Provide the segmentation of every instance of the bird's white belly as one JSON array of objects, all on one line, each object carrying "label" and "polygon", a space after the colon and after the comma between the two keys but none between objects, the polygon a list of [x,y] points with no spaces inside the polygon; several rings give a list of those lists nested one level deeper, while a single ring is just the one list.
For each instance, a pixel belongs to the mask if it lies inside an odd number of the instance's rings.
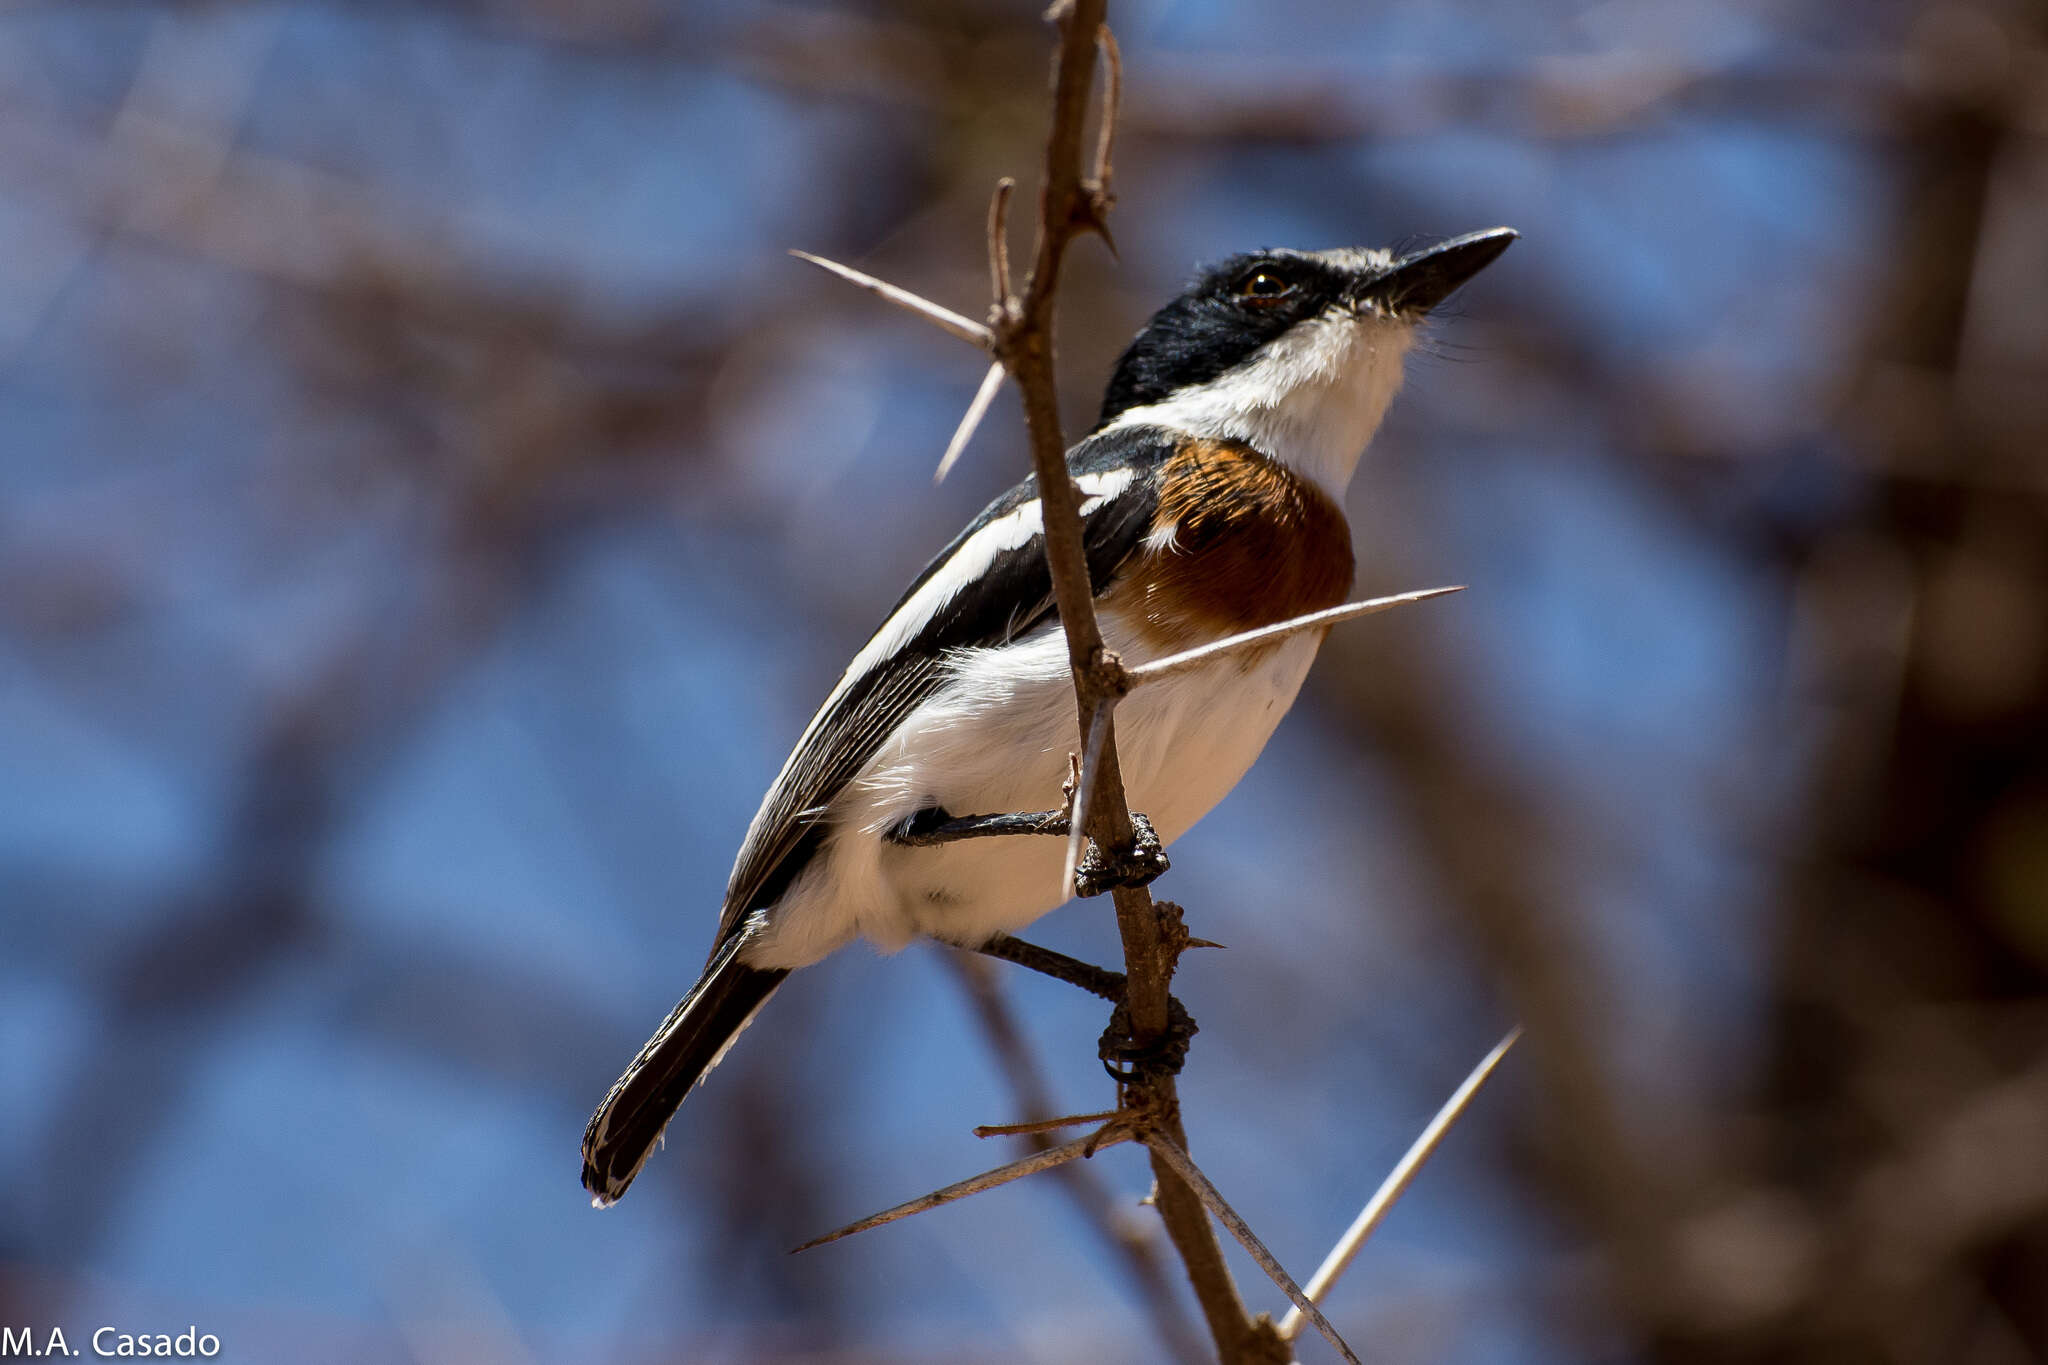
[{"label": "bird's white belly", "polygon": [[[1063,840],[1046,836],[999,836],[918,848],[892,843],[886,833],[915,813],[938,805],[956,817],[1060,808],[1071,754],[1080,748],[1064,635],[1053,622],[1002,648],[964,651],[953,660],[949,682],[909,717],[832,807],[833,835],[778,905],[754,920],[747,958],[757,966],[805,966],[861,934],[890,952],[923,935],[971,945],[1027,925],[1066,900]],[[1318,648],[1320,633],[1297,635],[1257,658],[1232,657],[1136,690],[1116,711],[1119,755],[1130,807],[1149,816],[1162,841],[1171,843],[1207,813],[1242,778],[1290,707]],[[1147,655],[1108,613],[1102,621],[1107,644],[1135,664]]]}]

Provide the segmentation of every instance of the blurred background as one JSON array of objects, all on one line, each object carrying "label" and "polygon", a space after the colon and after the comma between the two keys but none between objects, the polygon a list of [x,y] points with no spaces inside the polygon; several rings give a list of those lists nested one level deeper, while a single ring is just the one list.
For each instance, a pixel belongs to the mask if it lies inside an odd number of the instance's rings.
[{"label": "blurred background", "polygon": [[[986,196],[1000,173],[1036,183],[1050,42],[1035,0],[682,5],[645,0],[0,4],[0,1324],[215,1333],[237,1362],[1185,1360],[1178,1268],[1144,1272],[1144,1165],[1128,1151],[794,1259],[795,1242],[1010,1156],[968,1129],[1019,1114],[983,1022],[1007,1010],[1062,1111],[1104,1108],[1099,1006],[1051,982],[965,972],[936,949],[846,954],[794,981],[692,1104],[627,1202],[600,1216],[576,1182],[586,1113],[698,969],[746,821],[815,703],[912,572],[1026,462],[1011,393],[943,488],[929,474],[983,370],[975,353],[784,255],[818,250],[979,314]],[[1115,352],[1200,261],[1260,245],[1392,244],[1507,222],[1525,239],[1447,309],[1351,493],[1361,597],[1456,581],[1469,593],[1341,628],[1260,766],[1176,852],[1162,890],[1228,951],[1191,956],[1178,989],[1204,1027],[1182,1085],[1196,1156],[1280,1256],[1305,1277],[1429,1115],[1512,1020],[1531,1033],[1335,1294],[1331,1317],[1376,1362],[2048,1361],[2048,15],[2022,0],[1118,1],[1127,77],[1113,258],[1092,241],[1072,256],[1060,342],[1070,430],[1086,428]],[[1101,961],[1117,953],[1106,905],[1051,915],[1034,937]],[[1241,1258],[1250,1303],[1286,1306]]]}]

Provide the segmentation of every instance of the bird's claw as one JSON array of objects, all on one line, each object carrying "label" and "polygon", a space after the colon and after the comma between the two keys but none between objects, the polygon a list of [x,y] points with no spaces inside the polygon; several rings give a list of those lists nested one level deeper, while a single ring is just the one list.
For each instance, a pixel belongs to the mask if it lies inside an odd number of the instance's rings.
[{"label": "bird's claw", "polygon": [[1129,1014],[1123,1004],[1117,1004],[1098,1045],[1098,1055],[1109,1074],[1122,1085],[1154,1076],[1170,1076],[1178,1074],[1184,1064],[1192,1038],[1198,1030],[1196,1022],[1177,998],[1168,995],[1168,1029],[1153,1042],[1141,1046],[1132,1038]]},{"label": "bird's claw", "polygon": [[1170,864],[1162,844],[1148,817],[1133,811],[1130,816],[1133,836],[1129,848],[1112,852],[1092,843],[1077,863],[1074,888],[1076,896],[1088,898],[1119,887],[1144,887],[1169,869]]}]

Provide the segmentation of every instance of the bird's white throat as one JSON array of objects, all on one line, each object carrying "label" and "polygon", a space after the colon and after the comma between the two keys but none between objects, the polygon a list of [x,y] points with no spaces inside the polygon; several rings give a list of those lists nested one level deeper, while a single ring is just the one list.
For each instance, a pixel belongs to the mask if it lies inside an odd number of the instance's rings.
[{"label": "bird's white throat", "polygon": [[1356,466],[1401,386],[1405,357],[1413,342],[1413,325],[1398,319],[1333,309],[1295,326],[1216,379],[1178,389],[1159,402],[1123,412],[1108,430],[1149,424],[1208,438],[1240,440],[1309,478],[1340,505]]}]

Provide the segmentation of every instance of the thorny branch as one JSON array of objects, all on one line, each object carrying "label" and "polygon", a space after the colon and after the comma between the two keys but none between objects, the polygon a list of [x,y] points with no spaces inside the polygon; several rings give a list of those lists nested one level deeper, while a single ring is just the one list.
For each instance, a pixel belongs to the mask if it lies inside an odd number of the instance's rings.
[{"label": "thorny branch", "polygon": [[[1106,646],[1095,613],[1076,487],[1066,469],[1066,443],[1058,418],[1052,328],[1059,272],[1073,239],[1094,232],[1115,250],[1107,226],[1121,61],[1104,19],[1107,0],[1059,0],[1047,16],[1059,25],[1053,103],[1031,270],[1019,295],[1012,285],[1007,216],[1015,182],[999,181],[990,203],[988,257],[993,300],[986,326],[852,268],[800,252],[796,254],[925,319],[995,357],[936,471],[942,480],[967,444],[1006,373],[1016,379],[1026,416],[1049,570],[1074,677],[1080,746],[1069,811],[963,818],[930,839],[1064,832],[1069,838],[1062,887],[1072,890],[1083,836],[1110,858],[1127,860],[1136,852],[1141,825],[1128,806],[1115,742],[1114,709],[1135,688],[1241,649],[1460,589],[1438,588],[1341,606],[1232,637],[1129,670]],[[1148,1148],[1155,1185],[1152,1201],[1184,1266],[1223,1365],[1285,1365],[1293,1359],[1290,1340],[1304,1314],[1353,1365],[1357,1358],[1315,1305],[1364,1240],[1356,1225],[1318,1270],[1316,1295],[1302,1290],[1188,1156],[1174,1075],[1190,1026],[1168,992],[1181,952],[1207,941],[1190,937],[1175,906],[1155,902],[1142,882],[1112,887],[1127,972],[1101,974],[1122,996],[1115,1016],[1138,1062],[1119,1072],[1119,1107],[1109,1114],[1007,1126],[1034,1139],[1034,1154],[844,1227],[797,1250],[820,1245],[1136,1139]],[[1209,1219],[1213,1212],[1296,1304],[1286,1332],[1246,1311]],[[1182,1355],[1186,1343],[1141,1254],[1127,1257],[1170,1344]],[[1083,134],[1098,51],[1107,65],[1091,175],[1081,166]],[[1502,1046],[1417,1143],[1425,1156],[1506,1048]],[[1367,1208],[1375,1222],[1421,1164],[1413,1151]],[[1092,1135],[1054,1146],[1044,1131],[1088,1118],[1109,1120]],[[1003,1030],[990,1023],[992,1042],[1005,1055]],[[1021,1097],[1030,1092],[1011,1064]],[[1009,1052],[1022,1048],[1011,1029]]]},{"label": "thorny branch", "polygon": [[1161,1133],[1144,1134],[1144,1141],[1158,1162],[1163,1162],[1189,1183],[1208,1210],[1228,1228],[1255,1261],[1288,1296],[1298,1312],[1305,1313],[1350,1365],[1363,1365],[1312,1300],[1182,1149]]},{"label": "thorny branch", "polygon": [[[1181,1363],[1203,1361],[1209,1353],[1174,1293],[1170,1268],[1163,1260],[1156,1225],[1125,1208],[1089,1165],[1072,1161],[1055,1168],[1054,1174],[1081,1212],[1123,1263],[1126,1275],[1143,1302],[1170,1354]],[[993,965],[977,955],[954,950],[945,955],[960,979],[1021,1112],[1029,1117],[1023,1123],[978,1126],[976,1137],[1021,1136],[1040,1152],[1053,1146],[1050,1130],[1086,1123],[1099,1126],[1120,1116],[1116,1112],[1050,1117],[1055,1111],[1038,1065],[996,979]]]},{"label": "thorny branch", "polygon": [[1031,1153],[1025,1157],[857,1221],[800,1245],[793,1251],[802,1252],[881,1226],[1080,1158],[1089,1157],[1101,1149],[1132,1139],[1132,1130],[1113,1121],[1092,1134]]},{"label": "thorny branch", "polygon": [[[1105,648],[1094,611],[1076,488],[1065,468],[1066,444],[1057,408],[1052,327],[1059,273],[1069,244],[1085,232],[1102,233],[1111,198],[1110,134],[1100,135],[1094,178],[1083,177],[1082,144],[1097,51],[1104,43],[1106,0],[1065,0],[1052,11],[1061,31],[1033,265],[1020,297],[1006,292],[990,309],[995,355],[1015,378],[1022,398],[1039,489],[1047,557],[1076,686],[1079,735],[1093,735],[1100,711],[1101,757],[1077,788],[1075,819],[1101,849],[1126,850],[1133,844],[1133,829],[1120,771],[1111,709],[1125,690],[1123,667]],[[1289,1353],[1267,1320],[1249,1320],[1200,1199],[1178,1172],[1155,1155],[1156,1205],[1184,1264],[1217,1348],[1225,1363],[1287,1360]],[[1176,964],[1148,890],[1120,886],[1112,892],[1126,960],[1126,1010],[1133,1044],[1140,1049],[1161,1042],[1169,1029],[1168,987]],[[1156,1127],[1185,1150],[1176,1086],[1171,1074],[1140,1072],[1125,1084],[1124,1106],[1145,1110]],[[1002,279],[1006,243],[991,236],[992,277]]]}]

